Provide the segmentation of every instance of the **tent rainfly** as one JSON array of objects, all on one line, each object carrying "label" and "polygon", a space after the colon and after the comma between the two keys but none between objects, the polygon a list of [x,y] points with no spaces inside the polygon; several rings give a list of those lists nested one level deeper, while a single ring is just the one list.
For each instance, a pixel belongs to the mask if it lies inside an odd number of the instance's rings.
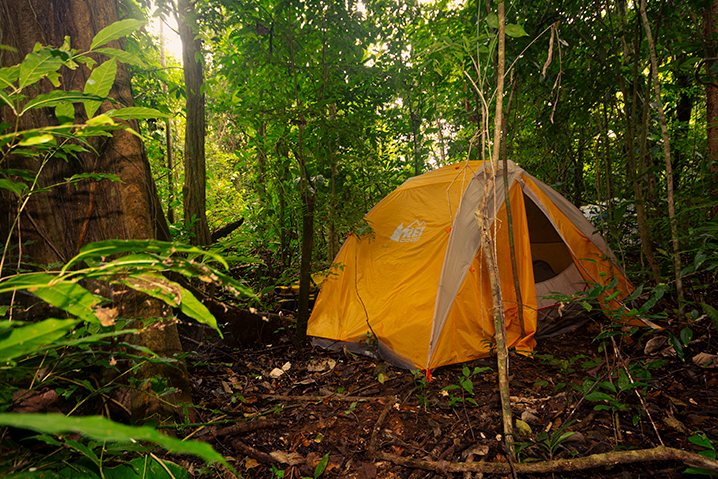
[{"label": "tent rainfly", "polygon": [[[363,236],[350,235],[335,259],[335,268],[324,283],[309,321],[308,332],[315,344],[334,349],[346,346],[350,351],[369,353],[376,351],[380,357],[397,366],[425,370],[488,356],[494,333],[492,295],[476,213],[484,194],[486,178],[491,166],[489,162],[470,161],[443,167],[407,181],[377,204],[365,217],[374,232]],[[586,290],[589,284],[607,285],[616,279],[614,307],[633,289],[604,240],[581,212],[559,193],[509,161],[508,172],[498,169],[496,185],[486,202],[485,210],[496,233],[495,256],[498,267],[506,317],[507,345],[521,351],[532,351],[538,338],[565,332],[578,326],[577,315],[561,316],[552,292],[571,294]],[[523,336],[518,315],[517,297],[510,258],[503,175],[508,177],[519,285],[523,304]]]}]

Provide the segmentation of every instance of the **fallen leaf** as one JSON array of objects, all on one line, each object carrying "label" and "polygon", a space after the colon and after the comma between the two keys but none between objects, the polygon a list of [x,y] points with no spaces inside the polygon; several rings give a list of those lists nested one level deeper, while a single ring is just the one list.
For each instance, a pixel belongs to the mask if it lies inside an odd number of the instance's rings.
[{"label": "fallen leaf", "polygon": [[282,463],[292,465],[296,465],[304,463],[304,459],[300,453],[294,452],[273,451],[270,454],[273,458]]},{"label": "fallen leaf", "polygon": [[117,308],[94,307],[94,312],[96,316],[99,320],[102,325],[106,327],[111,326],[115,324],[115,320],[119,313]]},{"label": "fallen leaf", "polygon": [[281,369],[277,368],[274,368],[269,374],[269,376],[275,379],[278,378],[284,374],[285,374],[285,371]]},{"label": "fallen leaf", "polygon": [[659,350],[666,344],[667,338],[665,337],[655,337],[648,340],[644,348],[644,354],[648,355],[656,353]]},{"label": "fallen leaf", "polygon": [[693,363],[700,367],[707,368],[714,368],[718,367],[718,355],[706,353],[703,352],[698,354],[692,358]]},{"label": "fallen leaf", "polygon": [[334,369],[336,365],[336,360],[329,358],[324,360],[318,360],[310,362],[307,366],[307,370],[310,372],[321,372]]}]

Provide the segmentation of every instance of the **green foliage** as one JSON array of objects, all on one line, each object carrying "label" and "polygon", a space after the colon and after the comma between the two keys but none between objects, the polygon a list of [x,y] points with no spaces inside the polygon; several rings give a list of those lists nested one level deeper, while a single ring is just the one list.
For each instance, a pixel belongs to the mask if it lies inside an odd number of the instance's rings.
[{"label": "green foliage", "polygon": [[551,432],[541,431],[535,434],[529,425],[521,420],[517,420],[517,429],[521,432],[514,435],[515,437],[515,451],[518,458],[523,462],[529,462],[539,460],[553,460],[558,452],[565,447],[564,444],[577,433],[565,430],[576,421],[571,421],[565,424],[556,430]]},{"label": "green foliage", "polygon": [[[39,432],[36,439],[57,448],[58,462],[34,458],[24,463],[33,466],[33,471],[17,472],[13,477],[40,477],[51,472],[58,477],[148,477],[188,477],[187,472],[171,462],[160,463],[143,443],[156,444],[171,452],[194,454],[210,462],[227,462],[207,444],[170,438],[149,427],[130,427],[93,414],[77,416],[94,410],[98,401],[121,387],[146,388],[128,376],[146,362],[160,362],[170,365],[178,360],[160,357],[146,348],[122,340],[143,330],[127,328],[137,318],[125,317],[97,292],[126,287],[148,295],[219,331],[214,317],[189,291],[162,275],[171,272],[203,281],[223,284],[230,293],[240,296],[252,296],[248,287],[218,270],[214,265],[229,266],[220,255],[183,244],[148,240],[108,240],[84,246],[77,255],[59,269],[48,268],[43,272],[18,271],[0,278],[0,296],[11,303],[0,306],[0,383],[4,392],[0,397],[0,422],[2,426]],[[18,218],[31,195],[40,194],[54,187],[86,181],[120,181],[117,176],[98,173],[79,174],[43,189],[38,187],[38,178],[47,162],[67,159],[91,148],[87,140],[94,136],[110,136],[114,130],[129,128],[113,119],[142,119],[162,117],[163,113],[144,107],[114,109],[96,115],[101,102],[107,100],[117,72],[117,60],[143,63],[125,52],[97,48],[140,28],[145,22],[125,19],[98,32],[88,53],[71,49],[69,37],[60,49],[39,45],[18,65],[0,69],[0,100],[19,118],[38,108],[54,108],[60,125],[22,131],[13,130],[0,136],[3,162],[11,154],[37,158],[39,167],[35,172],[7,168],[1,171],[0,186],[17,198]],[[75,69],[84,63],[92,70],[83,92],[55,91],[34,96],[30,88],[46,78],[59,87],[61,67]],[[24,313],[13,300],[20,294],[53,307],[58,318],[45,318],[32,322],[18,320],[12,316],[25,313],[32,319],[34,309]],[[148,393],[160,398],[172,391],[161,378],[151,378]],[[60,399],[66,413],[40,414],[36,412]],[[75,123],[74,103],[83,103],[89,119],[83,123]],[[12,248],[8,234],[0,263],[2,272]],[[114,58],[98,65],[89,53],[101,52]],[[130,450],[144,455],[128,461],[123,454]],[[161,319],[149,317],[145,326]],[[12,441],[12,435],[5,432],[4,441]],[[23,455],[32,454],[17,446]]]},{"label": "green foliage", "polygon": [[[699,452],[700,455],[716,460],[717,456],[714,441],[708,438],[705,433],[698,431],[688,438],[691,443],[704,449]],[[701,468],[690,467],[685,469],[683,473],[712,476],[718,476],[718,473]]]},{"label": "green foliage", "polygon": [[[449,406],[453,407],[455,405],[459,403],[463,404],[468,403],[478,407],[476,400],[469,396],[474,396],[473,383],[473,377],[479,374],[490,371],[492,369],[488,367],[476,367],[472,370],[465,364],[462,369],[462,373],[459,379],[459,384],[452,384],[442,389],[442,393],[449,395]],[[458,390],[461,394],[461,396],[456,396],[450,391]]]}]

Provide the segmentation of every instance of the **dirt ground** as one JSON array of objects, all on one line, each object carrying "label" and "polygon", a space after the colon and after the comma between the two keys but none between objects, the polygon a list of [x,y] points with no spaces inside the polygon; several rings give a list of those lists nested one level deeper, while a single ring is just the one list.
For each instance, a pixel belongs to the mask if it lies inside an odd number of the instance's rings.
[{"label": "dirt ground", "polygon": [[[501,439],[502,427],[495,357],[437,369],[430,383],[419,373],[397,369],[373,358],[311,348],[301,355],[288,338],[280,335],[268,344],[232,348],[220,341],[196,341],[185,337],[194,352],[187,358],[200,427],[186,429],[194,439],[210,442],[245,478],[300,477],[352,478],[511,477],[510,473],[451,472],[452,464],[470,462],[508,463],[507,453]],[[694,357],[718,352],[717,333],[708,317],[692,324],[693,337],[684,351],[684,363],[671,347],[667,330],[647,335],[645,329],[630,337],[616,336],[617,344],[592,341],[600,332],[601,324],[592,323],[568,334],[540,341],[533,358],[510,354],[510,392],[519,462],[586,457],[598,453],[668,447],[699,453],[710,449],[694,444],[697,430],[718,445],[718,367],[695,365]],[[685,464],[675,459],[627,464],[605,465],[581,471],[521,474],[520,477],[687,477]],[[187,456],[178,461],[200,477],[232,477],[230,472],[211,469]],[[315,466],[328,454],[327,468],[319,477]]]}]

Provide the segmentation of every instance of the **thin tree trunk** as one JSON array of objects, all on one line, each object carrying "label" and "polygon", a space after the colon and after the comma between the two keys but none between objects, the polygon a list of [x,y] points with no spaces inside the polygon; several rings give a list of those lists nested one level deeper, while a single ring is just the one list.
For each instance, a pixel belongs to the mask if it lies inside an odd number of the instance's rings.
[{"label": "thin tree trunk", "polygon": [[[165,118],[165,130],[166,162],[168,173],[168,192],[167,215],[167,219],[169,223],[175,223],[174,204],[174,198],[175,194],[174,185],[175,181],[174,176],[173,151],[172,133],[173,131],[171,118]],[[164,20],[160,18],[160,61],[162,69],[166,69],[166,57],[164,27]],[[168,100],[168,88],[166,82],[162,82],[162,86],[163,96]]]},{"label": "thin tree trunk", "polygon": [[[705,56],[707,60],[705,64],[705,73],[710,81],[706,85],[706,107],[707,129],[707,159],[712,175],[711,196],[715,197],[718,193],[718,75],[710,70],[711,65],[715,65],[717,61],[718,51],[713,39],[718,27],[718,0],[713,0],[704,11],[703,22],[703,37],[706,48]],[[718,214],[718,205],[714,205],[710,212],[711,218]]]},{"label": "thin tree trunk", "polygon": [[664,150],[666,173],[667,200],[672,240],[676,285],[678,295],[681,302],[681,309],[685,303],[685,298],[681,276],[682,266],[678,236],[678,228],[676,218],[674,193],[673,188],[673,177],[670,147],[670,141],[664,109],[662,103],[655,45],[648,20],[646,12],[645,0],[641,0],[640,5],[640,13],[646,34],[650,52],[652,77],[657,106],[661,127]]},{"label": "thin tree trunk", "polygon": [[194,235],[192,243],[198,245],[210,245],[211,239],[206,214],[206,177],[205,154],[205,100],[203,90],[203,64],[197,57],[201,55],[201,40],[197,37],[199,29],[193,5],[190,0],[178,0],[178,20],[179,32],[182,43],[184,76],[186,92],[186,124],[185,133],[183,203],[185,224]]},{"label": "thin tree trunk", "polygon": [[[628,176],[631,180],[634,192],[639,235],[641,240],[641,249],[652,275],[653,283],[657,285],[660,281],[660,267],[655,259],[653,246],[648,225],[643,188],[644,180],[642,173],[635,156],[635,139],[637,132],[636,124],[638,120],[638,76],[639,70],[638,53],[640,46],[640,27],[636,23],[633,46],[633,73],[632,88],[629,96],[624,78],[620,75],[622,91],[625,99],[631,98],[630,106],[624,102],[624,116],[626,120],[626,143]],[[631,55],[628,48],[628,44],[624,42],[624,56],[627,60]],[[643,108],[647,108],[645,102]],[[639,155],[641,150],[639,146]]]},{"label": "thin tree trunk", "polygon": [[499,27],[498,38],[497,85],[495,93],[496,99],[496,109],[493,134],[494,142],[491,157],[491,169],[481,204],[477,210],[476,214],[482,236],[483,251],[490,279],[493,301],[493,308],[499,380],[499,390],[501,401],[504,438],[509,453],[513,456],[513,430],[509,389],[509,360],[506,334],[505,313],[497,264],[495,260],[495,251],[496,241],[490,227],[490,219],[486,213],[488,206],[487,202],[495,188],[496,176],[499,164],[501,136],[501,128],[503,120],[503,98],[505,67],[505,21],[504,2],[500,1],[498,7]]},{"label": "thin tree trunk", "polygon": [[518,313],[518,317],[522,339],[525,335],[525,328],[523,312],[523,302],[517,266],[514,236],[513,219],[510,200],[508,176],[509,178],[507,146],[509,136],[507,131],[508,127],[508,115],[510,114],[512,101],[516,90],[516,83],[513,79],[513,70],[511,76],[511,91],[506,111],[503,115],[502,124],[503,131],[502,136],[501,146],[503,165],[503,179],[505,191],[505,198],[504,198],[507,215],[507,221],[510,251],[510,256],[515,289]]}]

